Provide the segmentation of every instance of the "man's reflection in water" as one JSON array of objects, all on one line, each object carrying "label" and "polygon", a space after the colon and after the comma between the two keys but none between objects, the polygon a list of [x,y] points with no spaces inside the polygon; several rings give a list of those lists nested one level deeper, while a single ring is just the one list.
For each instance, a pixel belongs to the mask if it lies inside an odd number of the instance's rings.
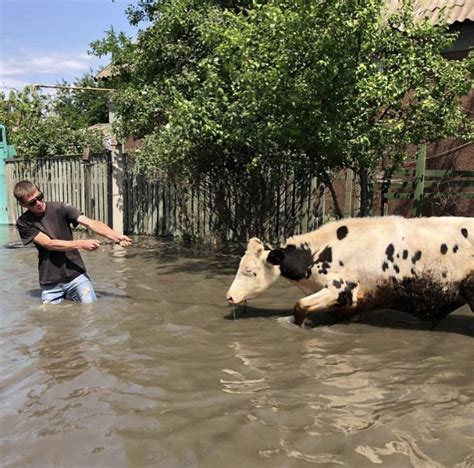
[{"label": "man's reflection in water", "polygon": [[[87,369],[90,366],[84,356],[85,349],[84,342],[80,336],[83,323],[79,314],[86,313],[84,304],[76,314],[70,313],[67,318],[63,316],[58,317],[56,312],[45,321],[43,322],[42,327],[44,334],[37,344],[38,348],[39,365],[51,376],[55,384],[75,378]],[[51,306],[46,305],[42,307],[47,311],[51,310]]]},{"label": "man's reflection in water", "polygon": [[76,378],[88,370],[91,366],[85,356],[87,345],[81,337],[84,333],[84,322],[89,314],[88,310],[92,305],[78,305],[73,303],[65,304],[54,307],[47,305],[42,305],[33,320],[42,334],[38,341],[30,346],[30,352],[36,359],[36,372],[39,376],[37,385],[28,393],[28,401],[25,405],[25,412],[33,411],[32,416],[39,415],[42,411],[51,410],[51,403],[59,397],[63,399],[68,397],[71,389],[67,384],[64,388],[64,384]]}]

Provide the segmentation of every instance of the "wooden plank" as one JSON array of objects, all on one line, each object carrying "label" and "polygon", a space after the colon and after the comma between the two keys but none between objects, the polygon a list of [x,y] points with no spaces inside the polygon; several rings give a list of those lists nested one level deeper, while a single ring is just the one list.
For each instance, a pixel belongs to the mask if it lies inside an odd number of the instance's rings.
[{"label": "wooden plank", "polygon": [[146,210],[147,225],[146,230],[147,235],[153,234],[152,220],[153,200],[153,196],[152,185],[149,180],[146,186],[147,190],[146,203],[147,203]]},{"label": "wooden plank", "polygon": [[454,192],[450,191],[446,192],[442,192],[436,191],[438,192],[431,192],[425,193],[426,199],[436,199],[449,197],[452,198],[468,198],[466,199],[472,198],[473,195],[474,197],[474,192]]},{"label": "wooden plank", "polygon": [[352,202],[353,180],[353,171],[350,169],[345,169],[345,185],[344,208],[344,217],[348,217],[352,216]]},{"label": "wooden plank", "polygon": [[152,184],[152,199],[151,204],[152,216],[151,229],[150,234],[155,236],[157,231],[158,213],[157,199],[158,195],[158,186],[157,181],[154,180]]},{"label": "wooden plank", "polygon": [[129,226],[130,232],[136,234],[134,222],[135,211],[134,200],[135,178],[135,174],[131,173],[130,172],[128,189],[129,205]]},{"label": "wooden plank", "polygon": [[137,172],[133,172],[131,179],[131,193],[130,191],[131,199],[131,205],[132,213],[130,217],[132,225],[132,229],[134,233],[139,234],[140,232],[140,228],[139,224],[140,220],[140,196],[141,178],[141,174]]},{"label": "wooden plank", "polygon": [[157,229],[157,184],[155,180],[151,185],[152,191],[151,190],[152,195],[151,206],[151,227],[150,234],[152,235],[156,235]]},{"label": "wooden plank", "polygon": [[58,186],[59,188],[59,199],[61,202],[65,202],[65,186],[67,182],[64,178],[63,175],[63,161],[60,161],[57,165]]},{"label": "wooden plank", "polygon": [[67,204],[70,204],[69,198],[69,194],[70,180],[68,176],[68,172],[69,160],[66,160],[61,166],[61,178],[63,189],[63,202]]},{"label": "wooden plank", "polygon": [[80,203],[80,211],[85,213],[86,207],[86,175],[84,167],[81,160],[78,165],[78,167],[80,175]]},{"label": "wooden plank", "polygon": [[415,180],[409,180],[411,181],[397,182],[391,182],[389,187],[388,188],[389,192],[391,190],[408,188],[413,190],[415,187]]},{"label": "wooden plank", "polygon": [[136,228],[138,234],[142,234],[142,231],[140,223],[141,223],[141,202],[142,180],[142,176],[141,174],[137,174],[136,182],[136,186],[134,194],[135,194],[135,215],[136,213],[135,222],[135,230]]},{"label": "wooden plank", "polygon": [[456,198],[465,199],[474,199],[474,193],[472,192],[459,192],[457,193],[456,194]]},{"label": "wooden plank", "polygon": [[14,163],[11,163],[7,160],[5,164],[5,176],[7,191],[7,208],[8,220],[9,224],[15,224],[16,220],[18,217],[17,208],[18,204],[16,200],[12,194],[14,186],[17,181],[15,178],[15,169],[16,167]]},{"label": "wooden plank", "polygon": [[70,159],[68,159],[63,165],[63,171],[62,175],[64,188],[64,202],[70,204],[70,189],[71,185],[70,180]]},{"label": "wooden plank", "polygon": [[78,161],[74,161],[74,173],[73,177],[74,183],[74,206],[80,210],[81,208],[81,182],[80,177],[81,175],[80,170],[80,166]]},{"label": "wooden plank", "polygon": [[58,193],[58,183],[57,168],[57,164],[54,164],[54,160],[49,160],[49,165],[51,173],[51,181],[53,190],[53,194],[52,199],[55,201],[60,201],[60,197]]},{"label": "wooden plank", "polygon": [[164,200],[163,191],[164,189],[163,184],[164,186],[163,181],[160,181],[157,186],[157,234],[161,236],[163,232],[164,220]]},{"label": "wooden plank", "polygon": [[75,175],[74,173],[75,169],[75,162],[72,158],[69,162],[68,169],[68,173],[67,175],[70,182],[69,187],[69,191],[68,195],[69,199],[69,203],[74,206],[75,185],[74,181]]},{"label": "wooden plank", "polygon": [[310,184],[310,195],[311,201],[310,212],[310,216],[309,223],[307,229],[308,232],[316,229],[318,226],[317,208],[320,201],[318,186],[319,187],[318,181],[316,177],[312,177]]},{"label": "wooden plank", "polygon": [[385,198],[388,200],[399,199],[401,200],[412,199],[414,198],[414,193],[393,192],[392,192],[389,192],[385,194]]},{"label": "wooden plank", "polygon": [[457,188],[462,187],[474,187],[474,180],[470,181],[471,180],[457,180],[447,179],[445,180],[432,180],[426,181],[425,179],[425,187],[453,187]]},{"label": "wooden plank", "polygon": [[463,177],[474,178],[474,171],[447,170],[426,170],[425,173],[426,177],[431,177],[429,178],[435,177],[439,178],[450,177]]}]

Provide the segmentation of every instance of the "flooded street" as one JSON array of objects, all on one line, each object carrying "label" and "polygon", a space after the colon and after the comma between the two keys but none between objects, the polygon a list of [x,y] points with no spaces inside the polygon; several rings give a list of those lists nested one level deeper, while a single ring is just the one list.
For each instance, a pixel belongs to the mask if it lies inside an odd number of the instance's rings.
[{"label": "flooded street", "polygon": [[245,309],[237,309],[235,318],[223,298],[238,266],[238,259],[190,254],[144,239],[125,251],[106,244],[98,252],[82,253],[100,301],[89,306],[70,303],[46,307],[40,305],[36,249],[4,249],[5,243],[19,239],[12,228],[0,227],[0,422],[1,466],[124,467],[128,466],[173,467],[294,467],[315,466],[454,467],[474,467],[474,316],[467,306],[443,320],[437,329],[401,313],[385,311],[365,317],[361,323],[325,325],[310,329],[295,328],[287,318],[300,293],[282,279]]}]

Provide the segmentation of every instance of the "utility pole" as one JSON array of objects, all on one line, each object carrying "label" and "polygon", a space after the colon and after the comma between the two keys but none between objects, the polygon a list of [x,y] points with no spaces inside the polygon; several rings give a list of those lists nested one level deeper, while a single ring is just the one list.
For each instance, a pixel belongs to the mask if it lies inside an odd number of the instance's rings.
[{"label": "utility pole", "polygon": [[81,90],[85,90],[101,92],[113,92],[116,90],[112,88],[106,88],[84,87],[80,86],[58,85],[50,85],[38,84],[34,84],[32,85],[31,85],[33,90],[37,88],[47,88],[60,89]]},{"label": "utility pole", "polygon": [[[124,219],[124,185],[123,180],[124,164],[123,145],[117,141],[115,134],[112,132],[112,140],[111,145],[112,149],[111,154],[111,191],[110,195],[111,199],[111,218],[112,228],[121,234],[123,234]],[[111,130],[115,117],[115,105],[112,99],[109,103],[109,122],[111,126]]]}]

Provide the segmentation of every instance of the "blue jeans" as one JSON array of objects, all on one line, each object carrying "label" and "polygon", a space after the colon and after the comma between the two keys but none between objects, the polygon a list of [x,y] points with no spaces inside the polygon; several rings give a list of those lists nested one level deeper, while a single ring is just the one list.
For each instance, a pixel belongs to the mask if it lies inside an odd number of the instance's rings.
[{"label": "blue jeans", "polygon": [[94,302],[97,300],[93,286],[91,282],[86,274],[82,274],[73,280],[67,283],[59,283],[54,285],[42,286],[42,295],[41,295],[43,303],[58,304],[62,302],[66,299],[81,303],[89,303]]}]

